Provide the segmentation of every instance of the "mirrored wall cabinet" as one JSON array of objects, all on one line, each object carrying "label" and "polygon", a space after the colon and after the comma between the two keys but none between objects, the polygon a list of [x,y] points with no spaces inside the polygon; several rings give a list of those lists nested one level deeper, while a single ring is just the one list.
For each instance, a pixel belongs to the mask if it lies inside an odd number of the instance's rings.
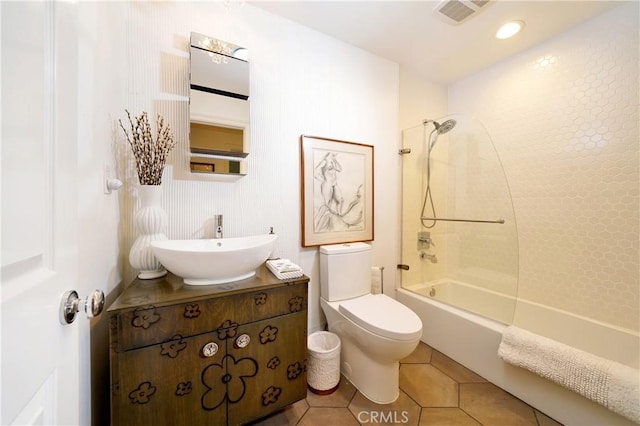
[{"label": "mirrored wall cabinet", "polygon": [[191,172],[221,174],[246,175],[247,169],[245,157],[249,154],[250,127],[249,90],[249,71],[248,52],[245,48],[197,33],[191,33],[190,50],[190,168]]}]

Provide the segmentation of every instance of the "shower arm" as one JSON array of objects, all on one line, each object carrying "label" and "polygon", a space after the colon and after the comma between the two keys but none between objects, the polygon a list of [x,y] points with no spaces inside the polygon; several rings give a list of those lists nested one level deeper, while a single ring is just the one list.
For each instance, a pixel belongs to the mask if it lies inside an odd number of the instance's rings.
[{"label": "shower arm", "polygon": [[440,221],[462,222],[479,223],[483,223],[504,224],[505,220],[501,218],[496,220],[485,220],[463,219],[440,218],[438,218],[424,217],[421,217],[421,220]]}]

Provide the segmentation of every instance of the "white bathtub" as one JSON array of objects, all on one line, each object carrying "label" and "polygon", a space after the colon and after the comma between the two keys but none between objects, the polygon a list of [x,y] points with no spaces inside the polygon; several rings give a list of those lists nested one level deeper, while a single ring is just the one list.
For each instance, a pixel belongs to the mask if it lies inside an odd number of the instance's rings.
[{"label": "white bathtub", "polygon": [[[429,292],[428,286],[420,285],[412,287],[421,294],[405,289],[397,289],[397,300],[414,310],[424,323],[422,341],[453,359],[565,425],[588,426],[634,425],[631,421],[580,395],[525,370],[510,365],[499,359],[497,355],[502,333],[511,318],[510,314],[502,323],[440,302],[424,294]],[[636,333],[614,327],[531,302],[517,299],[513,324],[533,332],[603,357],[637,368],[640,362],[640,336]],[[493,304],[488,301],[497,294],[485,294],[481,289],[462,286],[466,288],[449,288],[449,293],[475,292],[473,298],[486,308]],[[495,306],[504,306],[504,300],[495,297]],[[456,287],[454,282],[448,287]]]},{"label": "white bathtub", "polygon": [[510,296],[494,291],[467,284],[460,281],[445,279],[431,281],[428,283],[415,285],[410,287],[411,291],[436,300],[497,321],[504,324],[510,324],[513,317],[516,301],[515,297]]}]

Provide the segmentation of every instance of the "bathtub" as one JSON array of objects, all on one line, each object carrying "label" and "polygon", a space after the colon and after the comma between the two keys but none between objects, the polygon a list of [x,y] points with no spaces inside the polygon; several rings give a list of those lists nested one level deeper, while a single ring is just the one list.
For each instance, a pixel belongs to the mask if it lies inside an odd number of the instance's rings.
[{"label": "bathtub", "polygon": [[446,279],[441,279],[422,284],[411,286],[410,291],[459,308],[466,311],[478,314],[483,317],[492,319],[504,324],[508,324],[512,321],[516,301],[515,297],[506,295],[502,293],[467,284],[461,281]]},{"label": "bathtub", "polygon": [[563,424],[581,426],[591,425],[595,426],[634,425],[631,421],[580,395],[527,371],[503,362],[497,355],[502,333],[513,316],[513,324],[533,332],[600,356],[634,367],[639,369],[640,336],[636,333],[521,299],[515,300],[515,316],[513,312],[514,299],[457,282],[439,282],[435,287],[437,297],[438,292],[449,297],[471,296],[488,316],[502,320],[492,319],[469,312],[476,307],[466,306],[469,310],[457,308],[428,296],[432,285],[420,284],[407,289],[401,288],[397,290],[397,300],[414,310],[423,322],[422,341]]}]

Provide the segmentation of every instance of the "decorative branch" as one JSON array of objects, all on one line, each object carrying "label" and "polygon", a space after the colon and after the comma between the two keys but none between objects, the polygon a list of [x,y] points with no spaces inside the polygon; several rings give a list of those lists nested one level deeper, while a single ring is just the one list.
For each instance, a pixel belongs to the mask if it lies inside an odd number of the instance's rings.
[{"label": "decorative branch", "polygon": [[176,143],[169,124],[165,125],[164,118],[158,114],[156,121],[156,130],[155,141],[152,135],[147,113],[144,112],[139,116],[132,117],[128,110],[125,110],[128,117],[131,129],[130,133],[124,127],[121,120],[119,120],[120,126],[124,132],[131,147],[135,159],[140,185],[160,185],[161,183],[163,170],[169,153],[175,147]]}]

